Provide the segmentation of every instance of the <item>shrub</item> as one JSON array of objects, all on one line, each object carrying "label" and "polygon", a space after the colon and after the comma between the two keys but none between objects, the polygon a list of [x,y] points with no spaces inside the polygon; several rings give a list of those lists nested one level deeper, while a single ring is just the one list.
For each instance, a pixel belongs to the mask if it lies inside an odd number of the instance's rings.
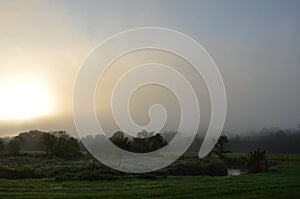
[{"label": "shrub", "polygon": [[248,156],[248,167],[250,172],[256,173],[261,172],[267,169],[266,155],[266,151],[261,151],[259,147],[257,150],[249,153]]},{"label": "shrub", "polygon": [[179,163],[174,166],[170,168],[167,168],[168,173],[172,175],[178,175],[193,176],[200,175],[219,176],[223,176],[227,175],[227,168],[221,159],[211,158],[207,160],[190,161],[188,162]]},{"label": "shrub", "polygon": [[236,168],[244,170],[248,169],[247,168],[247,164],[248,160],[247,157],[227,157],[224,159],[224,163],[230,168]]},{"label": "shrub", "polygon": [[223,176],[228,175],[227,170],[227,168],[223,162],[224,161],[222,161],[218,159],[212,159],[212,161],[211,159],[207,168],[209,172],[208,171],[208,175],[213,176]]},{"label": "shrub", "polygon": [[213,152],[217,154],[219,158],[219,159],[223,159],[225,158],[225,154],[227,153],[231,153],[232,152],[225,149],[225,145],[228,144],[229,140],[228,140],[227,136],[220,136],[216,144],[215,145],[214,150]]},{"label": "shrub", "polygon": [[9,179],[20,179],[37,178],[44,178],[45,176],[45,175],[41,170],[37,169],[35,169],[27,165],[25,165],[25,166],[17,168],[11,168],[4,166],[0,166],[0,178]]},{"label": "shrub", "polygon": [[57,131],[53,132],[45,133],[41,136],[41,144],[45,150],[46,154],[53,154],[59,157],[66,158],[72,158],[81,156],[79,143],[77,139],[74,138],[69,135],[64,131]]},{"label": "shrub", "polygon": [[15,137],[13,137],[9,142],[8,144],[7,142],[6,148],[7,152],[13,154],[19,154],[20,150],[20,148],[21,138],[17,136]]}]

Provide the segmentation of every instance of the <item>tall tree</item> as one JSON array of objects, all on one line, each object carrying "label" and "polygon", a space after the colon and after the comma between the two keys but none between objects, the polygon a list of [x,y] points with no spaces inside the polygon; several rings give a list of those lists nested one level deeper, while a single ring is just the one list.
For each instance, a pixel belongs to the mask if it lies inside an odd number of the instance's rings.
[{"label": "tall tree", "polygon": [[46,132],[45,134],[44,132],[41,138],[41,144],[43,148],[46,152],[46,154],[52,154],[54,153],[55,145],[57,141],[57,137],[52,133],[50,133]]},{"label": "tall tree", "polygon": [[16,136],[12,138],[11,139],[8,143],[7,146],[7,148],[6,148],[8,152],[14,154],[18,154],[20,151],[20,145],[22,141],[22,139],[18,136]]},{"label": "tall tree", "polygon": [[1,138],[0,140],[0,152],[3,151],[5,146]]},{"label": "tall tree", "polygon": [[226,150],[225,146],[229,141],[227,137],[228,136],[220,136],[214,148],[214,152],[217,154],[220,159],[224,159],[225,158],[225,154],[227,153],[231,153],[231,151],[227,150]]},{"label": "tall tree", "polygon": [[57,131],[53,132],[45,133],[41,138],[41,142],[43,147],[47,154],[53,154],[60,157],[72,157],[77,155],[80,153],[80,149],[78,140],[70,136],[64,131]]},{"label": "tall tree", "polygon": [[117,146],[125,150],[130,150],[131,147],[131,143],[130,139],[126,136],[125,135],[123,132],[119,131],[117,132],[115,132],[111,138],[110,136],[110,141]]}]

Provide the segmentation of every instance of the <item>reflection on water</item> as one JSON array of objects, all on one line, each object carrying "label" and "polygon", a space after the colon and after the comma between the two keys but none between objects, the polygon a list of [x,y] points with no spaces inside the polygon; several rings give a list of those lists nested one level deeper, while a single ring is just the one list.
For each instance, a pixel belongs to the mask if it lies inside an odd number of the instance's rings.
[{"label": "reflection on water", "polygon": [[241,170],[239,169],[227,169],[228,175],[229,176],[237,176],[241,174]]}]

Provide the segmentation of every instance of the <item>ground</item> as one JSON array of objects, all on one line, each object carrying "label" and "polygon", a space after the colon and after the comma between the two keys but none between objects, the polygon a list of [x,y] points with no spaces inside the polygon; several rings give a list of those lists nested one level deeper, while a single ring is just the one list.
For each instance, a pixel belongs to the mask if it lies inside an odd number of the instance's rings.
[{"label": "ground", "polygon": [[174,177],[170,176],[153,180],[149,179],[138,179],[134,178],[93,181],[58,181],[54,179],[24,180],[0,180],[0,198],[68,198],[161,198],[300,198],[300,159],[296,156],[281,164],[271,168],[268,172],[257,174],[245,174],[238,176],[215,177],[203,176],[178,176]]}]

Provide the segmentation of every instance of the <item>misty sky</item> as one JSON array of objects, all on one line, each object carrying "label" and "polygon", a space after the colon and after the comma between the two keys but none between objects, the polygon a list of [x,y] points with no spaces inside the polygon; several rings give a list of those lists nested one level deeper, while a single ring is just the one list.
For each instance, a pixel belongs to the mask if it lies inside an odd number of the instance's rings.
[{"label": "misty sky", "polygon": [[41,86],[51,99],[52,107],[49,115],[28,120],[0,120],[0,136],[12,135],[24,131],[32,129],[51,130],[64,129],[71,133],[75,132],[72,116],[72,95],[75,78],[81,64],[90,51],[100,42],[112,35],[124,30],[140,27],[153,26],[175,29],[192,37],[204,46],[219,67],[225,84],[228,100],[228,106],[227,117],[224,130],[235,133],[243,133],[253,129],[260,129],[264,127],[296,128],[300,121],[300,64],[300,1],[278,1],[274,0],[256,1],[141,1],[67,1],[63,0],[51,1],[3,1],[0,4],[0,94],[9,84],[14,83],[22,84],[30,81]]}]

